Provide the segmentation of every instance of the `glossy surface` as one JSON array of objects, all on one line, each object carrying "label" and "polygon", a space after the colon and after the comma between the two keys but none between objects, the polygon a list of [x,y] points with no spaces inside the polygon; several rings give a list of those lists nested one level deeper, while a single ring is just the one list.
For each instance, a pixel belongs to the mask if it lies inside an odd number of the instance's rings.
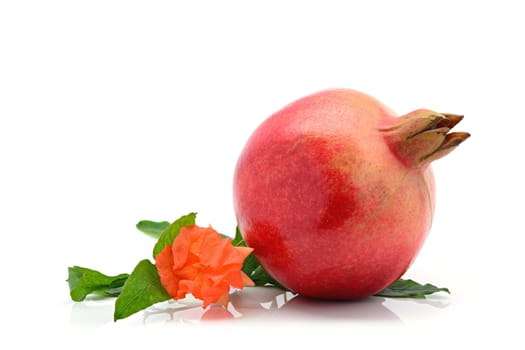
[{"label": "glossy surface", "polygon": [[407,168],[391,151],[379,128],[396,123],[397,119],[388,108],[369,96],[352,90],[339,89],[319,92],[292,103],[263,122],[252,135],[239,158],[234,179],[234,206],[239,226],[248,244],[255,249],[254,253],[268,271],[289,288],[304,295],[325,298],[358,298],[374,294],[389,285],[403,274],[415,257],[424,241],[431,224],[434,202],[433,178],[430,168],[416,169]]},{"label": "glossy surface", "polygon": [[[416,300],[412,299],[391,299],[379,297],[371,297],[356,301],[346,301],[337,302],[312,299],[276,288],[248,287],[242,291],[233,291],[230,296],[230,301],[226,309],[217,303],[202,309],[202,302],[191,297],[176,302],[172,300],[160,303],[118,323],[141,323],[147,327],[155,327],[162,325],[175,327],[179,324],[195,324],[224,321],[220,324],[242,325],[268,321],[309,323],[321,320],[332,321],[340,321],[352,323],[367,322],[376,322],[393,326],[400,326],[414,318],[423,315],[423,310],[436,313],[445,308],[451,303],[451,298],[443,294],[437,294],[427,299]],[[88,300],[84,302],[74,304],[70,311],[70,322],[73,327],[88,328],[112,323],[112,299],[107,300]],[[414,308],[409,312],[400,312],[399,307],[404,305]]]}]

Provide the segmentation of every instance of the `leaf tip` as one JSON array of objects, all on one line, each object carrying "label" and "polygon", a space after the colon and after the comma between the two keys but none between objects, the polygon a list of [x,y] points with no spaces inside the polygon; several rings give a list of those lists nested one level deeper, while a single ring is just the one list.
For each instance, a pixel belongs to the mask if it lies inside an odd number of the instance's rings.
[{"label": "leaf tip", "polygon": [[125,318],[121,316],[122,315],[117,314],[117,310],[116,309],[113,315],[113,321],[114,323],[121,319]]}]

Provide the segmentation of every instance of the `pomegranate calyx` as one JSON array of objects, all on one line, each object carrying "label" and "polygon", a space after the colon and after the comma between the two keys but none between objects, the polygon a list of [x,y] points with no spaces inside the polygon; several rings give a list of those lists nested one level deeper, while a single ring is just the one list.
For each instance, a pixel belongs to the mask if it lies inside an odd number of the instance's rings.
[{"label": "pomegranate calyx", "polygon": [[449,131],[463,119],[462,115],[443,113],[438,113],[430,110],[420,109],[409,113],[399,118],[399,121],[392,125],[380,129],[384,134],[385,139],[392,152],[407,166],[413,168],[420,168],[427,165],[431,162],[444,156],[449,153],[470,136],[470,134],[465,132],[457,132],[449,133]]},{"label": "pomegranate calyx", "polygon": [[438,149],[426,156],[421,159],[422,164],[427,164],[446,155],[456,148],[457,146],[470,137],[470,134],[466,132],[454,132],[446,135],[445,139]]},{"label": "pomegranate calyx", "polygon": [[448,124],[447,126],[451,129],[461,121],[464,117],[463,115],[452,114],[448,113],[442,113],[443,116],[445,116],[448,122]]}]

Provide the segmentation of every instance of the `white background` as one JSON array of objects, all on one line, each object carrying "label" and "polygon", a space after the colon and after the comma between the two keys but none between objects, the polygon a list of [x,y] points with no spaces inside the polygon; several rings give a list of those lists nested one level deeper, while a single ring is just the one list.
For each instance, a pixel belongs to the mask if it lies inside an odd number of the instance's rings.
[{"label": "white background", "polygon": [[[184,346],[212,345],[218,340],[225,346],[262,347],[289,340],[293,345],[341,346],[436,347],[464,345],[497,345],[503,348],[523,347],[523,304],[523,195],[523,135],[525,67],[523,8],[518,1],[361,1],[255,1],[214,1],[96,1],[0,1],[0,277],[1,344],[14,340],[16,347],[69,344],[70,348]],[[420,107],[466,115],[458,128],[474,135],[449,156],[435,163],[437,210],[430,237],[406,277],[451,288],[452,295],[439,295],[425,301],[397,300],[330,304],[301,300],[288,310],[254,311],[253,322],[242,316],[234,321],[198,324],[200,310],[175,315],[173,322],[145,322],[145,312],[115,324],[111,322],[112,301],[75,304],[69,300],[66,278],[68,265],[87,266],[110,274],[130,271],[138,260],[149,257],[153,242],[134,229],[140,219],[169,220],[197,210],[199,225],[212,225],[223,233],[233,233],[235,222],[231,196],[232,176],[236,159],[249,135],[266,117],[297,98],[330,87],[349,87],[371,94],[401,114]]]}]

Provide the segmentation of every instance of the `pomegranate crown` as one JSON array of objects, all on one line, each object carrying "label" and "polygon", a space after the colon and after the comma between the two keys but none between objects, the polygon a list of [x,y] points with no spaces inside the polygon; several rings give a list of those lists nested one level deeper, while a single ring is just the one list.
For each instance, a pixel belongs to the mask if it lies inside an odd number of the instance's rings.
[{"label": "pomegranate crown", "polygon": [[463,119],[462,115],[443,113],[438,113],[430,110],[420,109],[409,113],[401,117],[392,125],[380,129],[384,134],[385,139],[393,153],[397,155],[407,166],[418,168],[426,166],[435,160],[443,157],[453,150],[471,135],[466,132],[451,132],[449,131]]}]

